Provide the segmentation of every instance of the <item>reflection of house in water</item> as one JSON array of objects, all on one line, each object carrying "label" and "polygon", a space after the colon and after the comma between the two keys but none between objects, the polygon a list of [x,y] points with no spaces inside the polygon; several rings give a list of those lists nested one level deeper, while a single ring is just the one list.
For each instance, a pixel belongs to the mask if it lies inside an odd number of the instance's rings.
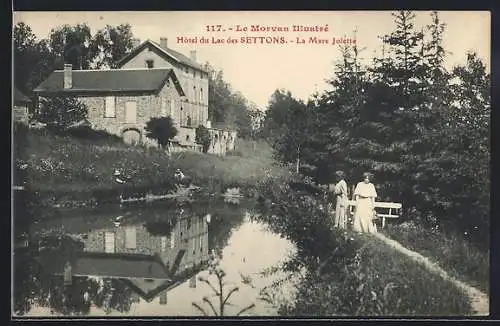
[{"label": "reflection of house in water", "polygon": [[[73,276],[93,276],[107,278],[116,278],[127,283],[141,297],[148,302],[159,296],[159,302],[166,305],[166,291],[184,282],[195,275],[207,264],[209,255],[208,240],[208,226],[204,218],[200,216],[192,216],[179,219],[168,235],[152,235],[144,225],[125,225],[116,227],[111,224],[109,228],[91,230],[80,239],[85,244],[84,252],[71,258],[71,271]],[[38,258],[47,271],[53,274],[63,275],[65,260],[49,254]]]}]

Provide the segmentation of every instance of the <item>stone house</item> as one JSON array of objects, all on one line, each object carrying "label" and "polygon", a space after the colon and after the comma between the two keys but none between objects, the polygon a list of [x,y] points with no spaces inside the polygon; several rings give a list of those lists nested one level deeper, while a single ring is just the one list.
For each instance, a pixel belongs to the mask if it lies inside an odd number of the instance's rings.
[{"label": "stone house", "polygon": [[[78,240],[84,242],[84,253],[77,255],[71,263],[73,276],[98,276],[119,279],[124,282],[146,301],[150,302],[156,299],[162,304],[167,304],[166,296],[168,291],[196,275],[208,262],[209,258],[208,237],[208,226],[204,218],[197,216],[181,217],[168,235],[152,235],[144,225],[128,224],[118,227],[111,224],[109,227],[92,230],[78,236]],[[57,275],[62,275],[66,261],[50,255],[45,256],[41,255],[38,260],[48,272]]]},{"label": "stone house", "polygon": [[[152,145],[157,145],[154,141],[146,138],[144,128],[151,117],[158,117],[165,116],[178,117],[181,111],[181,103],[185,94],[174,71],[170,69],[140,70],[72,70],[71,65],[66,64],[64,70],[56,70],[33,91],[42,97],[57,96],[69,96],[76,97],[88,107],[88,120],[93,129],[102,130],[122,137],[127,144],[144,143]],[[194,135],[179,133],[174,140],[181,142],[194,137]],[[174,119],[174,124],[179,120]]]},{"label": "stone house", "polygon": [[[134,38],[135,48],[118,62],[118,69],[106,70],[72,70],[70,65],[65,65],[64,71],[55,71],[33,91],[40,96],[76,96],[89,107],[89,121],[93,129],[101,129],[122,137],[126,143],[145,143],[151,145],[156,144],[144,136],[144,125],[151,117],[170,116],[179,134],[172,140],[171,150],[181,150],[190,149],[200,151],[202,146],[196,143],[196,128],[201,125],[211,129],[208,113],[209,85],[209,74],[196,60],[196,51],[191,51],[190,57],[169,48],[166,38],[161,38],[159,44],[150,40],[141,43]],[[209,153],[224,155],[229,150],[234,149],[235,132],[228,129],[210,131],[213,137]]]},{"label": "stone house", "polygon": [[182,100],[182,109],[179,113],[178,120],[180,127],[190,127],[195,128],[199,125],[205,125],[209,119],[208,114],[208,72],[201,65],[196,62],[196,52],[192,50],[189,58],[178,52],[167,47],[167,38],[160,38],[160,45],[150,40],[144,42],[139,45],[137,40],[133,41],[138,45],[131,52],[121,59],[118,63],[118,69],[127,70],[148,69],[146,70],[165,69],[173,69],[180,82],[181,86],[185,93],[185,97]]},{"label": "stone house", "polygon": [[18,89],[14,86],[13,93],[13,120],[19,122],[28,123],[29,119],[29,112],[28,107],[31,102],[31,100]]},{"label": "stone house", "polygon": [[[163,37],[158,44],[151,40],[147,40],[141,43],[138,39],[134,39],[134,47],[131,52],[119,61],[118,66],[119,69],[173,69],[178,77],[185,94],[181,107],[181,111],[178,118],[181,136],[179,138],[184,142],[180,144],[182,147],[191,146],[189,139],[193,142],[195,141],[195,128],[201,125],[209,128],[212,139],[208,152],[214,154],[225,155],[227,151],[234,149],[234,140],[236,137],[236,132],[232,130],[226,129],[211,130],[211,125],[208,114],[209,86],[209,80],[208,71],[197,62],[196,51],[191,51],[189,57],[168,47],[168,39]],[[188,140],[186,135],[190,135]]]}]

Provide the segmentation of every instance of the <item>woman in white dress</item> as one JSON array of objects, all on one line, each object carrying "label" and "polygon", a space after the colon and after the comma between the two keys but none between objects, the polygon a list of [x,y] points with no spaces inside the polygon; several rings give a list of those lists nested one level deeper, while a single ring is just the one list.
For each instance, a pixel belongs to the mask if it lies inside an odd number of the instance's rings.
[{"label": "woman in white dress", "polygon": [[377,233],[376,225],[372,221],[375,216],[375,212],[374,205],[377,194],[375,187],[371,182],[372,176],[370,173],[363,173],[363,181],[358,183],[354,192],[354,199],[356,204],[353,227],[354,231],[366,233]]},{"label": "woman in white dress", "polygon": [[345,229],[347,225],[346,216],[346,212],[348,197],[347,190],[347,184],[345,180],[345,175],[343,171],[336,171],[337,182],[334,189],[334,192],[336,200],[335,214],[334,223],[335,227]]}]

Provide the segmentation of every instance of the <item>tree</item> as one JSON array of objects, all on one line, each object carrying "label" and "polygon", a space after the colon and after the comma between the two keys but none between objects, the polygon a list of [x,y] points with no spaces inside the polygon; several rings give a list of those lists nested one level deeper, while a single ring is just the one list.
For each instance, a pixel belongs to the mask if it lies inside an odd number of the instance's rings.
[{"label": "tree", "polygon": [[78,70],[91,68],[91,64],[98,54],[91,49],[92,39],[91,31],[89,26],[85,24],[77,24],[76,26],[64,25],[58,28],[51,30],[49,42],[52,52],[62,57],[65,63],[69,63],[73,65],[73,69]]},{"label": "tree", "polygon": [[438,147],[433,156],[428,158],[422,165],[420,172],[423,178],[432,185],[427,188],[428,196],[431,200],[435,211],[440,217],[440,222],[449,222],[455,228],[459,227],[466,230],[479,229],[478,238],[482,242],[488,243],[490,210],[490,117],[491,108],[490,99],[490,77],[486,72],[485,66],[475,53],[467,53],[467,65],[455,67],[453,71],[453,79],[457,81],[450,86],[455,100],[448,108],[444,117],[444,122],[441,129],[436,131],[435,139]]},{"label": "tree", "polygon": [[196,128],[196,130],[195,141],[199,144],[201,144],[203,152],[206,153],[208,150],[211,142],[211,138],[210,134],[208,130],[205,126],[201,125]]},{"label": "tree", "polygon": [[76,98],[63,96],[55,96],[42,99],[40,110],[36,117],[41,123],[46,123],[48,127],[61,131],[66,129],[72,125],[87,119],[88,109],[86,105]]},{"label": "tree", "polygon": [[208,63],[206,63],[205,68],[209,73],[209,116],[211,120],[217,123],[221,123],[230,128],[237,130],[239,136],[244,138],[250,136],[251,122],[248,100],[239,92],[233,91],[230,84],[224,80],[223,70],[217,70]]},{"label": "tree", "polygon": [[268,133],[268,138],[275,151],[275,157],[282,162],[295,162],[297,173],[300,168],[301,157],[308,140],[309,125],[311,121],[311,106],[306,105],[303,101],[295,99],[292,95],[290,91],[280,90],[276,90],[271,98],[264,123]]},{"label": "tree", "polygon": [[32,89],[49,76],[52,71],[60,63],[62,67],[62,61],[58,61],[57,57],[52,53],[46,40],[37,41],[36,37],[29,26],[20,21],[14,28],[13,35],[14,47],[13,51],[14,79],[14,83],[19,90],[31,97],[32,93]]},{"label": "tree", "polygon": [[153,117],[147,122],[145,128],[146,132],[146,137],[157,141],[161,148],[165,148],[174,137],[178,134],[178,130],[176,129],[174,125],[171,117],[167,116],[168,117],[158,117],[160,118]]},{"label": "tree", "polygon": [[93,37],[91,41],[90,50],[93,55],[91,56],[96,58],[95,59],[91,66],[96,69],[109,68],[113,69],[118,67],[117,66],[118,61],[131,51],[133,47],[132,41],[133,37],[130,24],[122,24],[115,27],[107,24],[104,29],[99,30]]}]

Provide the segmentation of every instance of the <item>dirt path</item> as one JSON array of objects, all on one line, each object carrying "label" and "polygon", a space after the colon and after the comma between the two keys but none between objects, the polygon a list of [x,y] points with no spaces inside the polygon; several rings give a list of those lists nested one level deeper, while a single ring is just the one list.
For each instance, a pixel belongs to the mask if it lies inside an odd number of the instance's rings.
[{"label": "dirt path", "polygon": [[386,237],[380,233],[376,233],[375,236],[376,237],[392,247],[396,250],[406,255],[423,265],[429,270],[440,275],[444,279],[449,280],[452,282],[458,287],[467,293],[470,299],[472,308],[474,311],[473,315],[478,316],[489,316],[489,299],[488,295],[477,289],[448,275],[449,274],[436,264],[432,262],[427,258],[418,253],[406,248],[396,241]]}]

